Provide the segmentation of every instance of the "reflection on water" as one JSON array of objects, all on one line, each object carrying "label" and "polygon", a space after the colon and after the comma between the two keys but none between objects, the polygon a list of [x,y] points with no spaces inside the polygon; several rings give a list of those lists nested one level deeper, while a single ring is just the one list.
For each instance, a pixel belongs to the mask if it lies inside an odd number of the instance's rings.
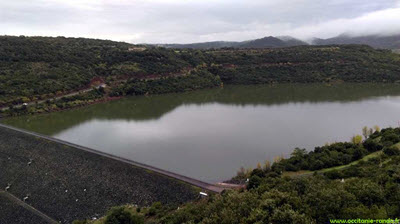
[{"label": "reflection on water", "polygon": [[362,84],[345,84],[329,86],[319,84],[301,85],[290,85],[258,86],[229,86],[222,89],[205,90],[187,93],[142,97],[132,97],[121,100],[74,110],[50,114],[8,119],[2,122],[41,133],[103,151],[207,181],[214,182],[230,178],[240,166],[249,167],[281,154],[289,155],[294,147],[304,147],[310,150],[314,146],[330,142],[348,140],[353,134],[360,133],[361,128],[366,125],[395,126],[400,118],[400,85]]}]

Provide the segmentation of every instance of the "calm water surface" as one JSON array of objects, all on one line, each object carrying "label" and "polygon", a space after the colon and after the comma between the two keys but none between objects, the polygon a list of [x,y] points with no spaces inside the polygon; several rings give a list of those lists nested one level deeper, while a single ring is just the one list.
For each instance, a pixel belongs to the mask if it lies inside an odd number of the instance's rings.
[{"label": "calm water surface", "polygon": [[352,135],[360,133],[363,126],[378,125],[382,127],[397,126],[400,119],[400,85],[362,84],[344,84],[329,86],[320,84],[304,85],[297,85],[251,86],[227,86],[223,89],[205,90],[187,93],[134,97],[74,110],[42,115],[20,117],[1,121],[4,123],[30,130],[148,164],[210,182],[215,182],[228,179],[233,176],[240,167],[254,167],[257,163],[272,159],[278,155],[288,156],[295,146],[312,150],[314,146],[337,141],[347,141]]}]

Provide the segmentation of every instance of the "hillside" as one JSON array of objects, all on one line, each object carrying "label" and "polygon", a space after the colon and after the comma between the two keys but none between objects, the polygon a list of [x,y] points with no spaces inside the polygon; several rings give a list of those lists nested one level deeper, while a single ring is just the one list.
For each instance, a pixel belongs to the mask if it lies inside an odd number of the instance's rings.
[{"label": "hillside", "polygon": [[251,51],[237,51],[233,50],[229,51],[214,51],[209,53],[213,55],[213,64],[210,69],[210,72],[219,76],[224,83],[237,84],[283,83],[339,82],[396,82],[400,79],[399,55],[386,50],[376,50],[368,46],[356,45],[345,45],[343,46],[301,46],[285,48]]},{"label": "hillside", "polygon": [[368,45],[375,48],[386,49],[400,49],[400,35],[384,36],[377,35],[359,36],[351,37],[353,36],[343,35],[339,35],[339,36],[327,39],[320,39],[316,38],[313,42],[313,44],[317,45],[321,45],[344,44],[361,44]]},{"label": "hillside", "polygon": [[83,105],[110,100],[128,95],[158,94],[216,87],[226,84],[300,83],[345,82],[400,82],[400,55],[387,50],[377,50],[364,45],[324,46],[300,46],[280,48],[269,48],[255,49],[251,46],[266,46],[272,43],[279,43],[283,41],[270,37],[245,44],[250,48],[201,50],[181,50],[139,46],[118,42],[78,38],[16,37],[2,36],[0,42],[0,113],[6,116],[27,113],[38,113],[62,110]]},{"label": "hillside", "polygon": [[180,71],[191,65],[172,51],[160,49],[150,49],[143,51],[133,45],[125,43],[102,40],[75,38],[15,37],[3,36],[0,39],[0,105],[15,104],[49,98],[73,91],[90,87],[91,80],[96,77],[119,77],[128,76],[132,78],[152,75],[165,76],[171,73]]}]

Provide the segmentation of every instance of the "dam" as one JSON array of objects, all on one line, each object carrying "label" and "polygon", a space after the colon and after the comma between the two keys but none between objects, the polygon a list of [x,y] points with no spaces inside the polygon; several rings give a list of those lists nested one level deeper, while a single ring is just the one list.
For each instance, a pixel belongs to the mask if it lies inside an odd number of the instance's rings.
[{"label": "dam", "polygon": [[78,219],[92,219],[102,217],[110,207],[128,204],[134,204],[140,206],[148,206],[155,202],[159,201],[165,204],[176,205],[199,198],[199,191],[212,192],[221,192],[223,188],[161,169],[132,161],[42,135],[22,130],[5,125],[0,125],[0,219],[0,223],[24,223],[28,222],[43,223],[69,223]]}]

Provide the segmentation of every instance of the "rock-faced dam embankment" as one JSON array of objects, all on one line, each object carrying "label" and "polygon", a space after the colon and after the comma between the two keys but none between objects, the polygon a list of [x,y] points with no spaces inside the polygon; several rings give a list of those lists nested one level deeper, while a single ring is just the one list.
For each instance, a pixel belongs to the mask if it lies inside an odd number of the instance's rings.
[{"label": "rock-faced dam embankment", "polygon": [[[13,205],[24,212],[23,214],[35,211],[40,213],[31,216],[37,218],[42,214],[60,223],[69,223],[77,219],[87,219],[102,216],[110,207],[127,204],[134,204],[145,206],[157,201],[167,204],[178,204],[197,198],[201,187],[214,191],[222,190],[205,183],[185,177],[177,178],[171,173],[152,167],[146,168],[146,165],[113,157],[109,155],[104,155],[91,149],[76,147],[72,144],[66,143],[33,133],[26,132],[6,126],[0,124],[0,191],[13,196],[22,203],[27,205],[22,207],[17,205]],[[11,204],[16,201],[4,196],[2,201]],[[0,212],[0,216],[7,220],[7,215]],[[29,223],[28,219],[21,223]],[[42,221],[46,224],[46,218]],[[8,215],[13,213],[8,211]]]}]

